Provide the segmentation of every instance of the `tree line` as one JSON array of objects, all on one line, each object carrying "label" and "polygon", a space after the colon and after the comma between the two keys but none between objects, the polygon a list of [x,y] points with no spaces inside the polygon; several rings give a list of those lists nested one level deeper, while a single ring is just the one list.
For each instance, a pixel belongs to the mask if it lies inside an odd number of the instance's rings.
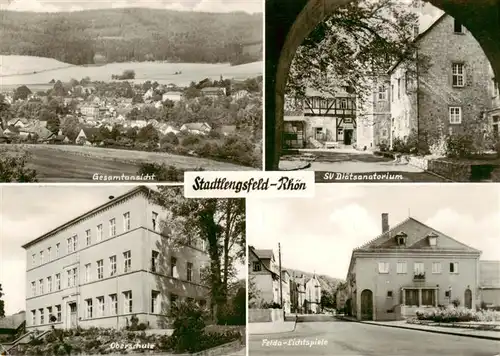
[{"label": "tree line", "polygon": [[262,16],[242,13],[222,14],[188,13],[148,9],[116,9],[112,10],[49,14],[32,14],[13,12],[2,12],[2,25],[0,29],[0,50],[1,54],[38,56],[52,58],[75,65],[100,64],[112,62],[145,61],[165,61],[207,63],[229,62],[236,64],[262,60],[262,50],[256,50],[250,54],[243,51],[243,45],[262,39]]}]

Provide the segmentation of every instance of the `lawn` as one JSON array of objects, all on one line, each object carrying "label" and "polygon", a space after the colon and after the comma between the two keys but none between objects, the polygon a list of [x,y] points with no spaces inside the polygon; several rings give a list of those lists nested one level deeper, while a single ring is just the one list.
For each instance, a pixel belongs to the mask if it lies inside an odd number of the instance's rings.
[{"label": "lawn", "polygon": [[252,170],[252,168],[240,166],[233,164],[195,157],[175,155],[164,153],[148,152],[92,147],[61,145],[0,145],[11,151],[25,150],[32,154],[28,165],[37,171],[37,176],[41,182],[63,182],[90,181],[95,173],[106,175],[136,175],[142,162],[157,163],[171,165],[181,170],[191,170],[197,168],[213,171],[233,171]]}]

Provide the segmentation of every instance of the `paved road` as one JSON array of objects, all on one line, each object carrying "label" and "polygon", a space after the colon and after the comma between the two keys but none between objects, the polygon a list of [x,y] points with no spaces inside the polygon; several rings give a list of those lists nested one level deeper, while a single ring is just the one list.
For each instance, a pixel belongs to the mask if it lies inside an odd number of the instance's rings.
[{"label": "paved road", "polygon": [[419,168],[406,164],[396,163],[391,159],[386,157],[376,156],[369,152],[358,151],[354,149],[347,149],[343,150],[325,150],[321,151],[315,150],[303,150],[300,154],[307,154],[315,157],[314,161],[310,162],[310,166],[306,170],[320,171],[325,172],[360,173],[389,172],[392,174],[402,173],[404,177],[403,181],[410,182],[443,182],[444,180]]},{"label": "paved road", "polygon": [[[339,356],[453,356],[494,356],[500,354],[500,342],[466,337],[462,337],[386,327],[345,321],[334,321],[330,322],[312,322],[298,323],[295,332],[265,336],[249,335],[249,356],[261,356],[268,355],[285,356],[289,355],[304,356],[312,355]],[[289,346],[284,343],[304,343],[305,340],[322,344],[311,346]]]}]

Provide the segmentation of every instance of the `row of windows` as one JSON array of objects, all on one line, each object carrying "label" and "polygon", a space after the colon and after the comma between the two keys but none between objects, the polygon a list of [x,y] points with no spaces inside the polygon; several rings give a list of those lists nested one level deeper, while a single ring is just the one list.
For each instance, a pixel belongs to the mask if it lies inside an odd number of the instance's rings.
[{"label": "row of windows", "polygon": [[[32,325],[41,325],[50,323],[55,322],[61,322],[62,318],[61,313],[62,312],[61,305],[56,305],[54,310],[52,306],[46,308],[47,312],[45,314],[45,308],[38,309],[38,314],[36,309],[31,310],[32,321]],[[53,310],[55,312],[53,315]]]},{"label": "row of windows", "polygon": [[[61,290],[61,274],[57,273],[53,281],[52,276],[38,280],[38,296],[43,294]],[[66,279],[68,288],[76,286],[78,279],[78,269],[75,267],[66,271],[67,277]],[[132,256],[130,250],[123,253],[123,273],[129,273],[132,269]],[[160,272],[159,263],[159,251],[152,251],[150,271],[156,273]],[[108,275],[110,277],[117,275],[117,255],[109,256],[108,263],[109,268]],[[171,257],[170,262],[170,277],[176,278],[180,278],[177,266],[177,257]],[[194,281],[194,266],[192,262],[186,262],[186,273],[185,280],[189,282]],[[104,260],[101,259],[96,262],[96,274],[97,280],[103,279],[105,274],[104,271]],[[84,284],[92,281],[92,263],[85,264]],[[37,296],[36,281],[31,281],[31,296]],[[203,279],[203,267],[199,268],[199,282],[201,283]]]},{"label": "row of windows", "polygon": [[[48,247],[46,251],[45,250],[39,251],[39,265],[49,262],[60,257],[61,257],[61,247],[59,242],[55,246],[55,252],[53,255],[52,247]],[[69,254],[78,251],[79,243],[78,235],[76,234],[67,239],[67,254]],[[131,221],[130,212],[123,213],[123,233],[131,230]],[[109,237],[113,237],[117,235],[116,218],[109,219],[108,230]],[[96,225],[96,231],[95,242],[101,242],[103,239],[103,224]],[[154,231],[159,231],[158,213],[152,211],[152,227]],[[93,241],[91,228],[85,231],[85,240],[84,242],[85,246],[90,246]],[[32,259],[31,263],[32,267],[36,266],[37,260],[37,254],[32,254]]]},{"label": "row of windows", "polygon": [[[422,262],[415,262],[413,265],[413,271],[415,275],[425,275],[425,264]],[[388,274],[390,271],[390,262],[378,262],[378,272],[381,274]],[[407,274],[407,262],[402,261],[397,263],[396,268],[396,274]],[[442,274],[442,266],[441,262],[432,262],[432,274]],[[458,274],[458,262],[449,262],[449,273]]]}]

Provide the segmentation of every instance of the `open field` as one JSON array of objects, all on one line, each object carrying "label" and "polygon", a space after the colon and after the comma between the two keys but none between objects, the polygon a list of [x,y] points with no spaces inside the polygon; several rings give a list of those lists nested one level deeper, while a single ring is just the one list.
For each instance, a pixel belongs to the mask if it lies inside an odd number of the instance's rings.
[{"label": "open field", "polygon": [[206,78],[219,79],[221,75],[225,78],[245,79],[262,75],[263,71],[263,62],[257,62],[234,66],[227,63],[219,64],[189,63],[147,62],[137,62],[111,63],[100,66],[73,66],[47,58],[23,56],[0,56],[0,82],[3,90],[21,85],[47,85],[52,79],[67,82],[71,79],[79,80],[87,76],[93,81],[101,81],[110,82],[112,75],[122,74],[124,70],[134,70],[136,74],[134,82],[141,83],[148,80],[157,82],[161,84],[174,84],[180,86],[188,86],[192,81],[198,82]]},{"label": "open field", "polygon": [[251,170],[253,168],[201,158],[160,153],[79,146],[57,145],[0,145],[0,147],[12,151],[28,151],[32,154],[28,166],[37,171],[37,176],[40,182],[55,182],[88,181],[92,180],[92,175],[96,173],[104,175],[136,175],[142,162],[161,163],[174,166],[178,169],[185,170],[191,170],[197,168],[216,171],[234,171]]}]

